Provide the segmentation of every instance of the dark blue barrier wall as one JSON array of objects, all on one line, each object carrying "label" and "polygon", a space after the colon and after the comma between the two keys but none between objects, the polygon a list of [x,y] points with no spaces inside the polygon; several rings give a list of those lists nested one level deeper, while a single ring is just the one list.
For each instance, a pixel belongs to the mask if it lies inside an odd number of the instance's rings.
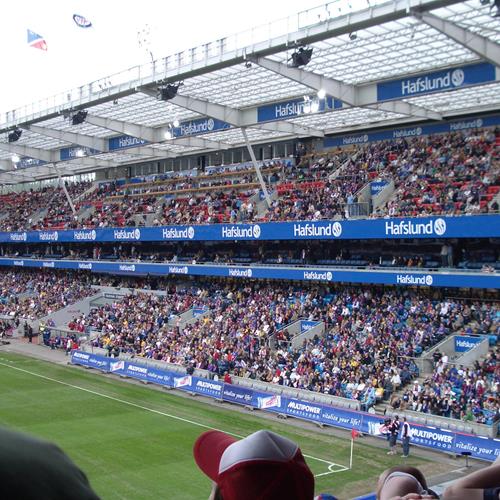
[{"label": "dark blue barrier wall", "polygon": [[[219,382],[188,375],[183,375],[147,366],[139,362],[117,360],[81,351],[73,351],[71,357],[72,363],[141,380],[164,385],[234,403],[288,415],[305,420],[347,429],[355,429],[367,434],[384,438],[380,433],[381,422],[379,417],[365,413],[340,409],[333,407],[285,397],[269,393],[255,391],[244,387]],[[463,451],[471,451],[472,457],[492,461],[500,454],[500,440],[474,436],[416,424],[412,424],[413,434],[412,440],[413,444],[440,451],[459,454]]]},{"label": "dark blue barrier wall", "polygon": [[500,215],[476,215],[474,216],[451,216],[412,218],[329,221],[276,222],[256,224],[229,224],[127,228],[113,228],[86,230],[40,231],[0,233],[0,242],[27,243],[81,242],[146,241],[232,241],[261,240],[305,240],[366,239],[402,239],[500,237]]},{"label": "dark blue barrier wall", "polygon": [[363,271],[332,268],[299,268],[262,266],[240,267],[221,265],[182,265],[96,261],[48,260],[24,259],[0,259],[0,266],[4,266],[82,270],[87,270],[97,273],[105,273],[139,275],[186,275],[216,277],[270,279],[308,281],[318,281],[332,283],[356,283],[407,286],[486,288],[496,289],[500,288],[500,278],[498,274],[483,273],[443,272],[408,272],[401,270],[388,271],[370,270]]}]

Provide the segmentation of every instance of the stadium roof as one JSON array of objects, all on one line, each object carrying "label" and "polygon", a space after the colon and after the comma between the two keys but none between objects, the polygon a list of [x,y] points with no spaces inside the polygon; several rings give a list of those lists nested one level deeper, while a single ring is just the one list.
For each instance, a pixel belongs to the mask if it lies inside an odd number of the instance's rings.
[{"label": "stadium roof", "polygon": [[[338,0],[274,23],[175,54],[142,66],[137,66],[45,100],[0,115],[0,185],[48,178],[58,174],[69,175],[160,158],[175,157],[245,145],[244,131],[251,143],[309,136],[319,137],[344,131],[423,120],[439,120],[453,116],[500,109],[500,21],[493,0],[391,0],[361,0],[352,6],[345,0]],[[291,57],[301,47],[313,48],[312,58],[307,65],[292,68]],[[178,86],[177,94],[168,100],[158,99],[158,90],[168,84]],[[80,109],[88,113],[81,124],[73,125],[72,118]],[[17,141],[9,142],[7,135],[19,127],[23,132]],[[315,94],[322,88],[329,97],[319,100]],[[276,112],[276,103],[281,103],[280,112]]]}]

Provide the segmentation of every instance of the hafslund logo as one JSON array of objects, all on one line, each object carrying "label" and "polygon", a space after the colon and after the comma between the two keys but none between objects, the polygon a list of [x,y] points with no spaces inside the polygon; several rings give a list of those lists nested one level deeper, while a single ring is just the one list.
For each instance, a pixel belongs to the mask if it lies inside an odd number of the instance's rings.
[{"label": "hafslund logo", "polygon": [[23,241],[23,242],[27,241],[27,233],[25,232],[21,232],[23,233],[10,233],[9,237],[11,241]]},{"label": "hafslund logo", "polygon": [[341,236],[342,232],[342,226],[340,222],[328,223],[318,223],[313,222],[309,223],[295,223],[293,226],[293,233],[294,237],[326,237],[333,236],[337,238]]},{"label": "hafslund logo", "polygon": [[195,235],[195,229],[191,226],[183,229],[175,227],[163,228],[162,231],[162,235],[163,239],[193,239]]},{"label": "hafslund logo", "polygon": [[77,230],[79,231],[74,231],[74,240],[81,241],[95,241],[97,236],[96,231],[94,230],[86,231],[88,230]]},{"label": "hafslund logo", "polygon": [[128,265],[124,264],[120,264],[119,266],[119,270],[121,271],[128,272],[135,272],[136,267],[134,264]]},{"label": "hafslund logo", "polygon": [[411,235],[432,235],[441,236],[445,234],[447,227],[446,222],[443,218],[438,218],[433,221],[431,220],[426,223],[414,222],[410,220],[402,220],[398,222],[390,221],[385,222],[385,234],[388,235],[402,236]]},{"label": "hafslund logo", "polygon": [[433,275],[421,275],[401,274],[396,275],[396,284],[417,285],[422,285],[431,286],[433,283]]},{"label": "hafslund logo", "polygon": [[136,228],[137,229],[120,229],[114,230],[113,234],[115,240],[134,240],[132,239],[138,240],[141,238],[141,234],[140,229]]},{"label": "hafslund logo", "polygon": [[228,275],[232,277],[248,277],[248,278],[252,277],[253,271],[252,273],[252,269],[248,268],[244,269],[238,268],[229,268],[228,271]]},{"label": "hafslund logo", "polygon": [[39,240],[42,241],[58,241],[58,233],[57,231],[49,232],[44,231],[39,233]]},{"label": "hafslund logo", "polygon": [[256,224],[248,227],[241,227],[238,225],[226,226],[222,226],[222,238],[229,239],[250,238],[259,239],[261,235],[261,229],[259,225]]},{"label": "hafslund logo", "polygon": [[459,87],[463,85],[465,81],[465,72],[459,68],[440,75],[429,75],[421,77],[408,79],[401,81],[401,92],[403,96],[427,92],[442,90],[454,87]]}]

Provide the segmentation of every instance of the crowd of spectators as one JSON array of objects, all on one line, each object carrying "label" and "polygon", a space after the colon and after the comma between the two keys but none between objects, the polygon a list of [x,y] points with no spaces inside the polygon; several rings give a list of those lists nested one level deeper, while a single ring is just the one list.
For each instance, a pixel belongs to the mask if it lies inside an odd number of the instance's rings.
[{"label": "crowd of spectators", "polygon": [[[76,318],[73,325],[74,329],[91,327],[101,331],[94,345],[144,357],[208,370],[218,376],[228,373],[292,387],[359,400],[367,409],[379,398],[389,398],[392,393],[418,375],[418,370],[412,359],[450,334],[464,331],[478,333],[498,333],[498,308],[495,304],[428,298],[412,291],[390,291],[344,288],[331,292],[274,286],[249,286],[239,289],[221,286],[209,290],[203,288],[188,292],[176,292],[169,300],[134,295],[127,297],[124,302],[100,307],[89,316]],[[297,350],[291,347],[291,335],[281,328],[299,317],[326,322],[327,335],[307,340]],[[199,320],[180,328],[167,318],[191,307],[207,311]]]},{"label": "crowd of spectators", "polygon": [[[32,230],[77,227],[77,223],[67,199],[62,186],[53,186],[35,190],[23,191],[0,196],[0,231]],[[80,182],[78,183],[66,183],[66,189],[69,195],[73,200],[90,188],[91,182]]]},{"label": "crowd of spectators", "polygon": [[[393,142],[387,155],[381,161],[381,166],[388,171],[396,186],[396,192],[387,205],[381,209],[380,215],[399,216],[418,216],[436,214],[468,214],[488,212],[490,203],[500,190],[499,173],[499,146],[497,142],[500,138],[500,132],[488,130],[473,130],[401,140]],[[371,147],[383,146],[383,142]],[[492,208],[498,210],[498,206]]]},{"label": "crowd of spectators", "polygon": [[[361,146],[356,150],[299,155],[295,165],[278,159],[262,166],[271,190],[275,189],[278,195],[268,212],[257,214],[255,202],[248,200],[260,190],[251,166],[244,164],[245,168],[219,172],[187,176],[182,173],[141,183],[103,183],[78,205],[76,209],[88,211],[80,222],[72,213],[62,187],[51,187],[0,196],[0,230],[9,231],[32,229],[178,224],[198,224],[260,220],[307,220],[378,216],[417,216],[435,214],[458,214],[485,213],[499,208],[494,199],[500,191],[498,154],[499,130],[479,129],[427,136],[394,139]],[[372,213],[368,202],[359,202],[359,191],[372,180],[393,180],[396,190],[391,199]],[[88,183],[66,184],[70,195],[74,199],[91,187]]]},{"label": "crowd of spectators", "polygon": [[90,280],[83,275],[78,275],[68,272],[16,272],[0,270],[0,277],[2,289],[0,297],[0,316],[6,316],[13,319],[27,319],[32,320],[46,316],[66,306],[91,295],[95,293],[90,284]]},{"label": "crowd of spectators", "polygon": [[397,406],[405,409],[472,422],[490,424],[500,417],[500,350],[498,347],[489,351],[484,359],[475,361],[472,366],[461,366],[449,362],[446,355],[438,360],[433,375],[425,380],[422,384],[417,381],[409,389],[405,391]]}]

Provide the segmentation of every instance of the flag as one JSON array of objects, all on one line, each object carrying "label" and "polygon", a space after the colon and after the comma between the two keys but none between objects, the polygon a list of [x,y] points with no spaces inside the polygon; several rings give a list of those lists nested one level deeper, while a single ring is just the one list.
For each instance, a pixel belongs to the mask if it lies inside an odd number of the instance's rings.
[{"label": "flag", "polygon": [[87,19],[83,16],[77,14],[73,14],[73,19],[77,26],[81,28],[88,28],[92,27],[92,23]]},{"label": "flag", "polygon": [[27,41],[29,46],[35,48],[47,51],[47,44],[44,38],[40,35],[28,29],[27,32]]},{"label": "flag", "polygon": [[353,428],[351,431],[351,435],[352,439],[357,439],[355,438],[359,437],[360,433],[356,430]]}]

